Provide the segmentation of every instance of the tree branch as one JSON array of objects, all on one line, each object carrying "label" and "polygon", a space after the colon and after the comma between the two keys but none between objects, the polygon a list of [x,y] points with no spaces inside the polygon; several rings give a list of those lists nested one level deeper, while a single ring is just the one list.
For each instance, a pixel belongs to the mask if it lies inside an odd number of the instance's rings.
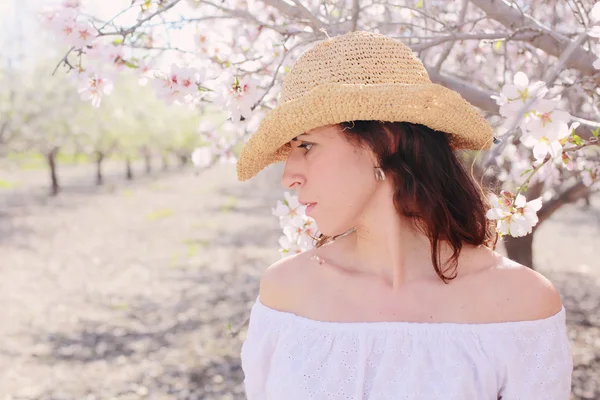
[{"label": "tree branch", "polygon": [[351,21],[352,20],[351,30],[352,32],[356,31],[360,9],[360,7],[359,0],[353,0],[353,5]]},{"label": "tree branch", "polygon": [[574,121],[581,123],[581,124],[589,126],[593,128],[597,128],[600,127],[600,122],[592,121],[578,116],[572,115],[571,114],[571,119]]},{"label": "tree branch", "polygon": [[[503,142],[496,146],[489,152],[488,157],[485,163],[487,165],[493,161],[503,150],[516,134],[516,130],[521,120],[530,109],[530,108],[537,100],[536,96],[533,96],[523,105],[515,116],[504,138]],[[546,87],[550,87],[554,82],[560,73],[563,67],[573,56],[576,49],[581,47],[578,45],[587,37],[587,33],[583,31],[575,41],[569,43],[569,45],[560,56],[558,60],[549,71],[548,70],[544,78]]]},{"label": "tree branch", "polygon": [[464,99],[481,109],[495,114],[499,114],[499,107],[491,97],[494,93],[486,91],[474,85],[455,77],[442,75],[432,67],[426,66],[426,68],[430,77],[433,82],[459,92]]},{"label": "tree branch", "polygon": [[282,0],[260,0],[265,4],[273,7],[277,9],[284,14],[288,16],[291,20],[298,19],[307,19],[309,20],[314,32],[317,32],[321,29],[325,27],[324,23],[317,18],[301,4],[298,0],[294,0],[294,3],[298,6],[296,7],[292,6]]},{"label": "tree branch", "polygon": [[569,203],[574,202],[581,198],[582,198],[591,193],[590,188],[581,182],[579,182],[562,192],[561,194],[545,203],[538,213],[539,222],[538,225],[548,218],[563,205]]},{"label": "tree branch", "polygon": [[[274,74],[270,83],[265,90],[261,97],[255,103],[251,108],[253,110],[261,104],[264,98],[275,84],[278,73],[280,68],[283,64],[286,58],[292,51],[298,47],[309,43],[314,40],[307,40],[302,42],[297,43],[284,53],[279,63],[274,72]],[[283,47],[286,45],[284,41]]]},{"label": "tree branch", "polygon": [[119,35],[124,37],[134,32],[142,25],[156,16],[161,14],[167,11],[173,7],[182,0],[173,0],[171,3],[159,9],[155,12],[145,18],[141,19],[134,25],[127,29],[121,29],[117,31],[113,32],[108,32],[104,33],[100,31],[97,36],[99,37],[104,36],[110,36]]},{"label": "tree branch", "polygon": [[[228,14],[226,18],[242,18],[253,22],[259,25],[273,30],[283,35],[287,33],[285,27],[279,27],[263,22],[259,20],[255,16],[248,12],[240,9],[230,9],[214,3],[205,0],[201,3],[209,5]],[[186,21],[197,21],[202,20],[202,16],[201,18],[189,19],[184,20]]]},{"label": "tree branch", "polygon": [[325,24],[321,21],[302,4],[300,0],[293,0],[301,14],[310,21],[312,26],[315,31],[319,31],[321,29],[325,28]]},{"label": "tree branch", "polygon": [[[484,11],[491,18],[497,21],[512,30],[527,27],[541,32],[541,34],[529,41],[533,45],[551,55],[558,57],[568,48],[571,43],[570,39],[549,29],[529,15],[523,13],[505,0],[471,0],[471,2]],[[597,72],[593,66],[596,56],[579,46],[574,50],[573,55],[568,61],[567,66],[578,70],[588,75],[593,75]]]},{"label": "tree branch", "polygon": [[[525,41],[529,42],[542,33],[538,31],[531,30],[527,27],[527,31],[522,30],[514,34],[506,32],[490,33],[472,33],[452,34],[441,36],[433,40],[416,44],[411,46],[415,51],[421,51],[444,43],[449,41],[468,40],[484,40]],[[408,37],[409,39],[414,38],[420,38],[418,37]]]},{"label": "tree branch", "polygon": [[59,62],[55,68],[52,74],[53,77],[60,65],[64,63],[66,65],[72,70],[76,68],[72,66],[68,60],[68,57],[71,52],[75,49],[75,47],[71,47]]},{"label": "tree branch", "polygon": [[[454,42],[449,42],[445,47],[438,59],[435,66],[435,69],[438,73],[441,69],[442,65],[447,58],[450,54],[454,45]],[[461,0],[461,8],[458,19],[458,23],[456,29],[459,33],[461,28],[464,23],[466,17],[466,13],[469,2],[468,0]]]}]

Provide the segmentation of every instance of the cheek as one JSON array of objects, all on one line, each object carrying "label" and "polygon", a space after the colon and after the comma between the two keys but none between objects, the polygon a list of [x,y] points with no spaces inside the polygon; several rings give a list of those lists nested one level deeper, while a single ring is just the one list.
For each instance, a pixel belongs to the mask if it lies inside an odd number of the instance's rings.
[{"label": "cheek", "polygon": [[362,209],[372,194],[376,183],[370,162],[362,159],[358,159],[353,153],[344,157],[341,153],[328,159],[327,167],[321,167],[321,172],[317,174],[319,177],[319,194],[328,209],[328,214],[338,216],[342,218],[351,218]]}]

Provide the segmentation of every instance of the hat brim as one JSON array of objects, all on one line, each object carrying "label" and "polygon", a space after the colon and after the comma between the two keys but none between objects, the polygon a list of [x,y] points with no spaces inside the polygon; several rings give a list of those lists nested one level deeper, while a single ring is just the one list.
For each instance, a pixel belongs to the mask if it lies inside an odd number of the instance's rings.
[{"label": "hat brim", "polygon": [[493,141],[493,129],[471,104],[461,97],[459,93],[434,83],[420,84],[331,84],[319,85],[300,98],[288,100],[269,112],[262,121],[257,130],[244,145],[237,163],[237,174],[239,182],[248,180],[272,163],[286,160],[290,150],[285,145],[298,135],[318,127],[356,120],[373,120],[393,122],[407,122],[425,125],[432,129],[448,133],[452,148],[481,150],[488,149]]}]

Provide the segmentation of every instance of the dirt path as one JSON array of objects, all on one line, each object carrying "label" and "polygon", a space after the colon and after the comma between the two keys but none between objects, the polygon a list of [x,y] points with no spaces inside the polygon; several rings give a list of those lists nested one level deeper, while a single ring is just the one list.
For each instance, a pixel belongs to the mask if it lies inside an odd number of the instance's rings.
[{"label": "dirt path", "polygon": [[[0,178],[19,183],[14,189],[0,189],[0,321],[0,399],[243,399],[239,351],[245,332],[233,339],[228,333],[228,322],[235,328],[243,323],[256,296],[260,272],[279,257],[277,253],[278,225],[270,210],[282,193],[277,182],[277,169],[271,169],[252,182],[236,183],[233,166],[220,166],[197,177],[191,169],[157,172],[128,183],[122,179],[121,165],[108,165],[106,186],[93,188],[93,172],[89,167],[65,168],[60,172],[66,192],[56,198],[46,197],[46,171],[0,171]],[[575,204],[567,207],[541,228],[536,238],[536,259],[541,271],[556,283],[564,296],[577,365],[574,376],[576,399],[600,399],[600,267],[595,246],[600,230],[600,196],[595,197],[592,210]],[[559,235],[568,239],[566,247],[554,242]]]}]

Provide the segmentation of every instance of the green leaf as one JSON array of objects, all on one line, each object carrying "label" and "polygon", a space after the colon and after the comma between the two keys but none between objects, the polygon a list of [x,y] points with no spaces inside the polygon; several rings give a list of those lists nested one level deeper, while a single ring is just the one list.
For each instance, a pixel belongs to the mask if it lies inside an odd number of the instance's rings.
[{"label": "green leaf", "polygon": [[134,64],[129,61],[125,61],[125,65],[130,68],[137,69],[138,67],[138,66]]},{"label": "green leaf", "polygon": [[422,8],[424,5],[424,0],[420,0],[415,6],[415,8]]},{"label": "green leaf", "polygon": [[502,45],[502,41],[496,41],[495,44],[495,49],[499,51],[501,49]]},{"label": "green leaf", "polygon": [[593,132],[592,130],[592,135],[597,139],[599,138],[600,130],[600,128],[596,128]]},{"label": "green leaf", "polygon": [[227,328],[230,332],[232,330],[232,326],[230,321],[228,321]]},{"label": "green leaf", "polygon": [[113,40],[112,44],[116,46],[119,45],[121,45],[123,42],[123,38],[117,38]]},{"label": "green leaf", "polygon": [[578,135],[574,134],[573,135],[574,143],[577,145],[581,145],[583,144],[583,140]]}]

